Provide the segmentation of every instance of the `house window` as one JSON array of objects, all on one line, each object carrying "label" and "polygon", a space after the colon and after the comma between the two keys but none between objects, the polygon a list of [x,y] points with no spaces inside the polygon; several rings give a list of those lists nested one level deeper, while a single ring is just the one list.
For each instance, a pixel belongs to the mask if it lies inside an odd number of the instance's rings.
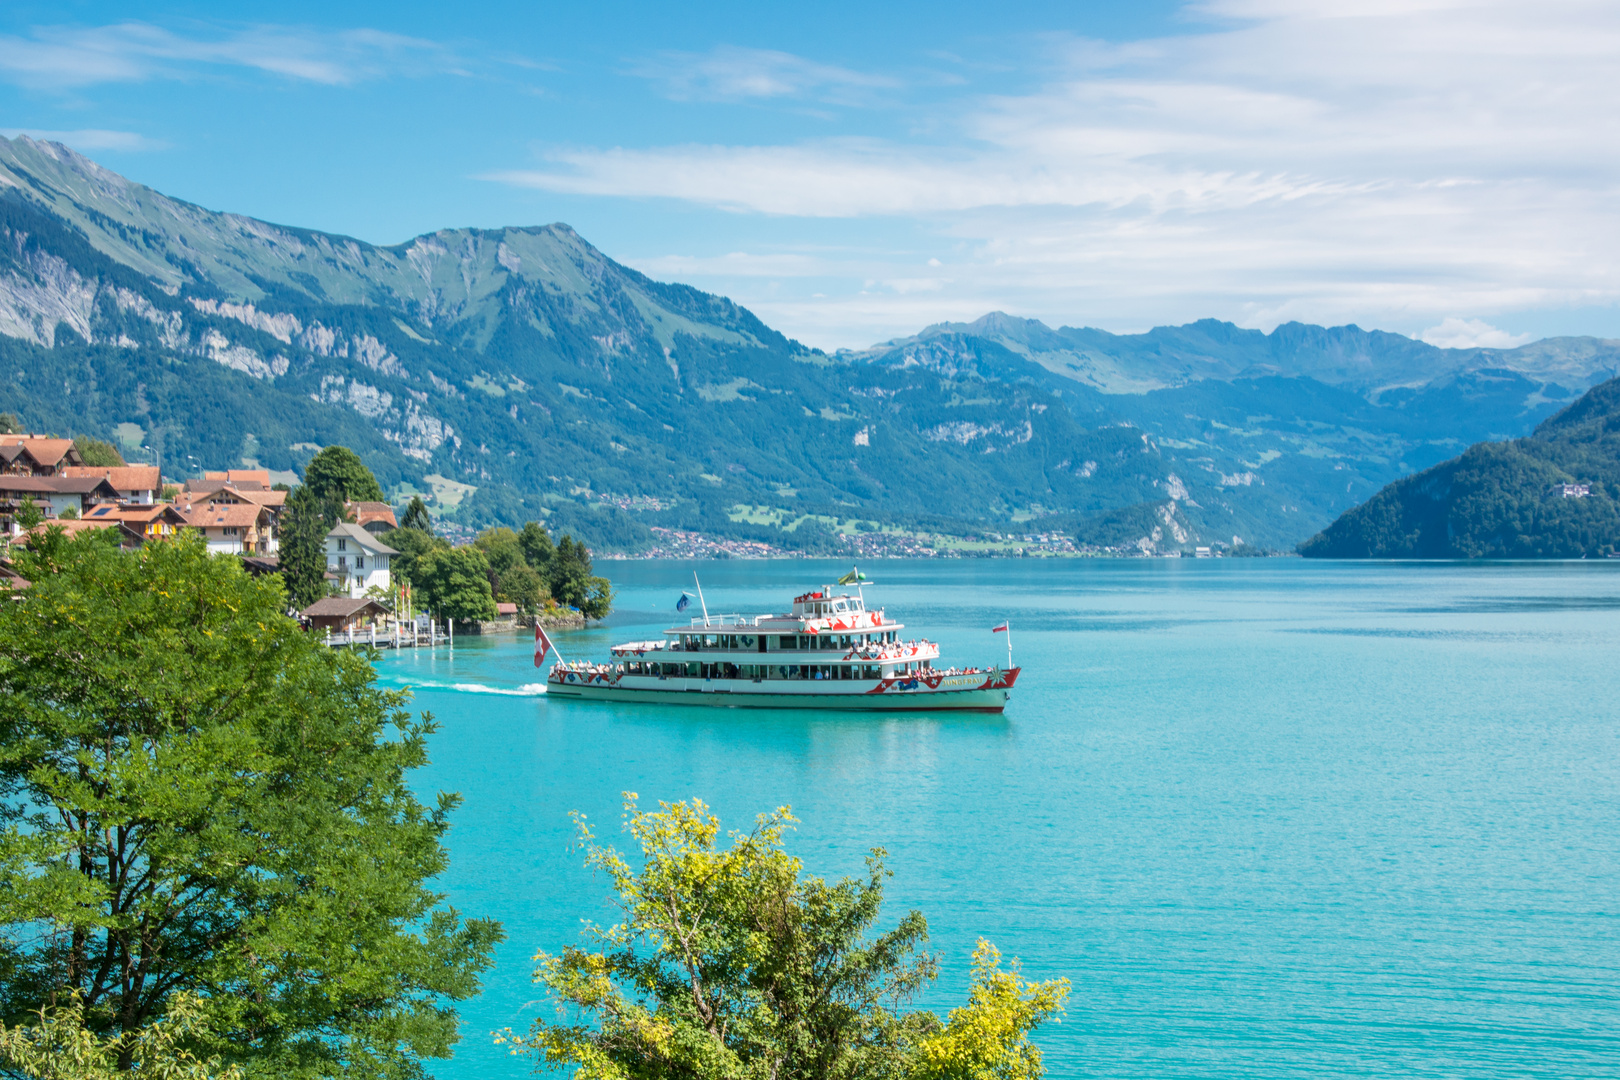
[{"label": "house window", "polygon": [[340,537],[337,541],[337,550],[341,552],[346,550],[346,540]]},{"label": "house window", "polygon": [[364,556],[357,555],[354,566],[356,570],[360,570],[364,568]]}]

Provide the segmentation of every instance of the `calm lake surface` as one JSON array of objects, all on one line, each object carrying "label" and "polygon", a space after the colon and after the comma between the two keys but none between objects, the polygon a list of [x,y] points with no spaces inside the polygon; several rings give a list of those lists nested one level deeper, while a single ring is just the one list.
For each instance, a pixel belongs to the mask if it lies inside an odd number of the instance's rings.
[{"label": "calm lake surface", "polygon": [[[945,662],[991,664],[1006,653],[992,626],[1008,617],[1022,677],[1006,715],[851,715],[551,702],[539,695],[530,642],[510,635],[382,659],[383,681],[416,688],[416,703],[441,721],[420,791],[460,791],[444,888],[462,912],[501,918],[509,936],[481,997],[462,1006],[464,1036],[454,1060],[433,1065],[440,1080],[529,1076],[531,1064],[492,1047],[489,1030],[526,1027],[545,1006],[530,979],[532,953],[576,941],[582,919],[611,920],[605,882],[582,869],[567,813],[579,809],[619,844],[620,792],[638,791],[644,804],[701,796],[733,827],[783,803],[803,820],[789,845],[815,874],[855,874],[872,845],[890,851],[887,923],[911,907],[926,913],[945,973],[923,1005],[943,1009],[963,999],[973,941],[985,935],[1036,978],[1068,976],[1075,985],[1065,1020],[1039,1033],[1052,1077],[1616,1077],[1620,1061],[1620,562],[1486,565],[1335,564],[1282,560],[915,561],[866,564],[868,601],[942,644]],[[604,563],[621,590],[609,626],[557,637],[568,658],[601,658],[611,642],[658,636],[695,567],[688,562]],[[733,561],[696,564],[712,612],[762,613],[848,569],[847,563]]]}]

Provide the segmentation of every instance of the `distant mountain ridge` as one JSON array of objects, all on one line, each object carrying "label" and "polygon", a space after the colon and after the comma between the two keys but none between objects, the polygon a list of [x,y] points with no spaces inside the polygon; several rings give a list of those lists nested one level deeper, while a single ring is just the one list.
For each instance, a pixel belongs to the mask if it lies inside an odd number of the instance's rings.
[{"label": "distant mountain ridge", "polygon": [[1392,483],[1300,546],[1306,557],[1401,559],[1568,558],[1604,557],[1620,549],[1620,378],[1600,384],[1564,410],[1541,424],[1529,438],[1475,445],[1459,457]]},{"label": "distant mountain ridge", "polygon": [[1373,398],[1390,389],[1419,387],[1441,378],[1486,370],[1507,371],[1577,391],[1620,372],[1620,340],[1574,337],[1544,339],[1515,349],[1443,349],[1392,332],[1363,330],[1353,325],[1328,328],[1290,321],[1267,333],[1208,318],[1178,327],[1158,327],[1141,334],[1115,334],[1091,328],[1051,328],[1040,322],[992,312],[973,322],[933,324],[912,337],[887,342],[855,355],[883,354],[961,337],[992,341],[1058,374],[1110,394],[1134,394],[1183,386],[1202,379],[1230,380],[1271,376],[1308,377],[1332,386],[1345,386]]},{"label": "distant mountain ridge", "polygon": [[606,257],[567,226],[442,230],[390,247],[205,209],[136,184],[55,143],[0,139],[0,402],[34,427],[114,438],[133,459],[161,461],[173,476],[245,463],[295,471],[319,446],[341,442],[363,453],[396,497],[421,492],[439,513],[475,526],[540,517],[620,551],[649,546],[654,525],[760,540],[797,550],[838,551],[833,521],[952,532],[1065,527],[1091,542],[1154,552],[1214,541],[1290,546],[1399,476],[1436,463],[1483,439],[1521,435],[1620,363],[1620,347],[1594,339],[1557,339],[1516,350],[1441,350],[1394,334],[1290,325],[1266,335],[1211,320],[1132,336],[1046,326],[997,313],[858,352],[829,355],[785,338],[735,302],[683,285],[659,283]]}]

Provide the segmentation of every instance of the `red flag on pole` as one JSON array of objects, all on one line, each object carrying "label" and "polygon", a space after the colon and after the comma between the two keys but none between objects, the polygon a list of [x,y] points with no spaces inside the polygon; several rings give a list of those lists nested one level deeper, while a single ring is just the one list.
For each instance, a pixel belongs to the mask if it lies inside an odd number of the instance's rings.
[{"label": "red flag on pole", "polygon": [[1009,632],[1009,626],[1007,622],[1004,622],[992,628],[992,633],[1001,632]]},{"label": "red flag on pole", "polygon": [[541,666],[545,657],[553,648],[552,643],[538,622],[535,629],[535,641],[534,664],[537,668]]}]

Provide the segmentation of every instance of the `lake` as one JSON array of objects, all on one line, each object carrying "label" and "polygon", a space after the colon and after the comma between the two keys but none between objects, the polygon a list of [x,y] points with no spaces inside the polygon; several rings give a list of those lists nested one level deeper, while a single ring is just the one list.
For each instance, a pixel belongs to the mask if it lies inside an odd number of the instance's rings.
[{"label": "lake", "polygon": [[[1035,978],[1066,976],[1075,984],[1065,1018],[1037,1034],[1052,1077],[1457,1077],[1615,1077],[1620,1060],[1620,564],[1342,564],[1293,559],[891,561],[866,565],[868,602],[941,644],[946,664],[1004,661],[1004,638],[989,629],[1008,618],[1022,677],[1005,715],[878,715],[659,707],[545,700],[528,639],[507,635],[383,658],[383,682],[416,687],[416,703],[441,722],[419,790],[463,793],[448,841],[454,862],[442,886],[462,912],[502,919],[509,936],[481,997],[461,1006],[464,1036],[454,1060],[431,1065],[440,1080],[529,1076],[531,1065],[490,1045],[489,1030],[526,1027],[545,1005],[530,977],[532,953],[577,941],[581,919],[611,920],[605,882],[582,869],[567,813],[586,812],[603,838],[619,843],[620,792],[638,791],[644,804],[701,796],[733,827],[784,803],[802,820],[789,845],[816,875],[854,874],[873,845],[890,852],[886,924],[913,907],[926,913],[944,974],[921,1004],[942,1010],[963,999],[973,942],[984,935]],[[620,591],[609,625],[556,637],[568,658],[601,658],[611,642],[658,636],[697,569],[711,612],[785,610],[786,600],[849,569],[845,562],[602,563]]]}]

